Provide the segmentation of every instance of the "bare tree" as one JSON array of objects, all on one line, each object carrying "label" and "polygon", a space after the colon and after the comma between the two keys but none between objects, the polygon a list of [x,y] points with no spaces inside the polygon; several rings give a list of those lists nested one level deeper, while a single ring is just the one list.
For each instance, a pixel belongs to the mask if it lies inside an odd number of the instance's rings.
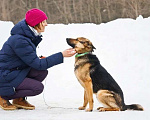
[{"label": "bare tree", "polygon": [[7,1],[3,0],[1,2],[1,11],[2,9],[1,16],[2,14],[2,19],[5,19],[3,20],[7,19],[7,12],[6,8],[5,4],[6,6],[6,2]]},{"label": "bare tree", "polygon": [[79,5],[80,3],[80,16],[81,24],[83,21],[83,9],[82,4],[83,6],[83,2],[84,1],[80,0]]},{"label": "bare tree", "polygon": [[[57,8],[61,14],[65,19],[65,23],[69,23],[68,20],[67,15],[66,17],[66,13],[65,15],[61,10],[59,6],[55,0],[53,0],[54,4]],[[65,2],[64,5],[65,7]],[[66,11],[65,10],[65,12],[66,12]]]},{"label": "bare tree", "polygon": [[73,0],[73,4],[74,16],[75,21],[77,22],[77,16],[76,5],[75,0]]},{"label": "bare tree", "polygon": [[98,9],[96,10],[97,12],[98,18],[98,22],[96,23],[102,23],[102,17],[101,12],[101,8],[100,4],[101,6],[100,0],[98,0],[97,6],[98,4]]}]

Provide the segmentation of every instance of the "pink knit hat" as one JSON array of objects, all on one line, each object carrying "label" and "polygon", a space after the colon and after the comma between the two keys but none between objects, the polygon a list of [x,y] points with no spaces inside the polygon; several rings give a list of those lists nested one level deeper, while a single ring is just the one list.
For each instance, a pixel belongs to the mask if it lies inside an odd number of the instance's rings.
[{"label": "pink knit hat", "polygon": [[43,21],[48,19],[48,18],[44,12],[43,11],[36,8],[34,8],[26,12],[25,19],[28,25],[32,27],[38,24]]}]

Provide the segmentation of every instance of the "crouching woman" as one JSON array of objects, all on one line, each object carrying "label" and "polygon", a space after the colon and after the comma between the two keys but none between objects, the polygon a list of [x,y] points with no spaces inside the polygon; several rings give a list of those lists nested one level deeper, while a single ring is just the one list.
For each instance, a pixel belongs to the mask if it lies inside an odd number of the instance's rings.
[{"label": "crouching woman", "polygon": [[[76,53],[74,49],[69,49],[62,51],[64,52],[59,52],[42,59],[39,58],[36,53],[36,48],[37,46],[42,40],[41,32],[44,32],[46,25],[47,27],[47,21],[46,23],[47,18],[46,14],[42,11],[38,9],[35,8],[28,11],[27,12],[24,19],[18,23],[13,27],[11,31],[11,35],[5,43],[0,51],[0,107],[5,110],[14,110],[18,108],[26,109],[30,109],[31,110],[35,109],[35,106],[30,104],[27,100],[26,98],[29,96],[35,96],[41,93],[42,93],[44,87],[42,83],[42,82],[46,77],[48,73],[47,69],[55,65],[57,65],[64,62],[63,61],[64,57],[70,57],[74,55]],[[13,100],[11,104],[9,100]]]}]

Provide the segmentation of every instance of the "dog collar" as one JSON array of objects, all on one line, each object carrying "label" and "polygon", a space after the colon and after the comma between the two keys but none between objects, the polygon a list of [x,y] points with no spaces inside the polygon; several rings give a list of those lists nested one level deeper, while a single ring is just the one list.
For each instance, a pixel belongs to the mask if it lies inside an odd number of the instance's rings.
[{"label": "dog collar", "polygon": [[78,57],[86,55],[87,54],[91,52],[86,52],[84,53],[78,54],[74,57]]}]

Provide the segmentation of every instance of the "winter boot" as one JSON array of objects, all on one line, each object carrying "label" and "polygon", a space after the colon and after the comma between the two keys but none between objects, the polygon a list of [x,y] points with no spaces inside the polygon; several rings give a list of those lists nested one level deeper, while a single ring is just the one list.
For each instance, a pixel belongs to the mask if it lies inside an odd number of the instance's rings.
[{"label": "winter boot", "polygon": [[19,108],[30,110],[36,109],[34,108],[36,107],[27,102],[25,98],[17,98],[13,100],[13,105]]},{"label": "winter boot", "polygon": [[18,108],[16,106],[12,105],[9,101],[4,99],[0,96],[0,107],[4,110],[16,110]]}]

